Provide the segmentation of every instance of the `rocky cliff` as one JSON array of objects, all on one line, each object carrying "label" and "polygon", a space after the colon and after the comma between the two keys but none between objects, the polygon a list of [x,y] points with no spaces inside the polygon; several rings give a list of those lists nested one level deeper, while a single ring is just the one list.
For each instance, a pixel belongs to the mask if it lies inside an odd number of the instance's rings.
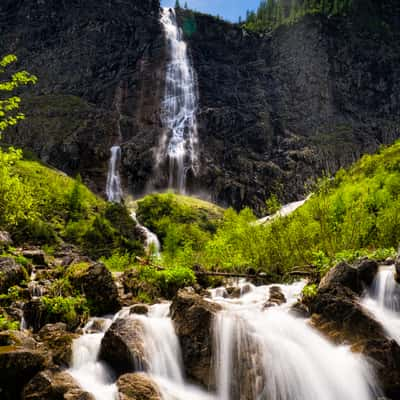
[{"label": "rocky cliff", "polygon": [[[308,16],[294,24],[280,27],[271,34],[258,35],[211,17],[182,10],[178,14],[197,74],[200,101],[198,114],[201,155],[201,170],[197,179],[197,191],[205,192],[218,203],[238,208],[249,204],[261,213],[265,199],[275,191],[283,201],[293,200],[304,193],[304,184],[325,170],[334,171],[351,162],[365,152],[374,151],[380,144],[391,142],[400,135],[400,38],[398,18],[400,11],[395,1],[386,0],[373,19],[361,15],[340,18]],[[155,147],[161,134],[160,107],[164,86],[166,46],[159,20],[159,0],[62,1],[48,0],[3,0],[0,6],[0,54],[12,52],[19,56],[21,65],[39,76],[39,83],[25,100],[27,121],[5,136],[5,140],[33,151],[43,160],[73,175],[80,172],[87,183],[101,194],[104,190],[110,145],[120,140],[122,144],[122,173],[125,187],[135,194],[142,193],[152,172]]]}]

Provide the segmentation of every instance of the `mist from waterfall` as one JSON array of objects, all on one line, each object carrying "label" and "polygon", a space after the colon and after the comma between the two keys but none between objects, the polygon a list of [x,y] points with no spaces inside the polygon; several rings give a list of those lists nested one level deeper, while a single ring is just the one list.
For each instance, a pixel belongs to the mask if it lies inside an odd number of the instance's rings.
[{"label": "mist from waterfall", "polygon": [[156,153],[156,180],[165,174],[164,167],[168,164],[168,187],[175,190],[179,193],[185,193],[187,189],[187,176],[190,171],[196,175],[198,167],[198,139],[196,113],[198,100],[195,74],[188,55],[187,45],[183,39],[183,34],[178,25],[175,10],[168,8],[162,9],[161,21],[168,45],[169,59],[166,69],[164,98],[162,104],[162,121],[164,133],[160,140]]},{"label": "mist from waterfall", "polygon": [[113,145],[110,150],[111,156],[110,156],[106,187],[106,193],[108,201],[117,203],[121,202],[123,195],[120,176],[119,171],[119,166],[121,159],[121,148],[117,145]]},{"label": "mist from waterfall", "polygon": [[389,266],[381,266],[372,285],[368,290],[366,295],[362,301],[362,305],[368,309],[383,326],[387,333],[400,344],[400,285],[395,279],[395,265]]}]

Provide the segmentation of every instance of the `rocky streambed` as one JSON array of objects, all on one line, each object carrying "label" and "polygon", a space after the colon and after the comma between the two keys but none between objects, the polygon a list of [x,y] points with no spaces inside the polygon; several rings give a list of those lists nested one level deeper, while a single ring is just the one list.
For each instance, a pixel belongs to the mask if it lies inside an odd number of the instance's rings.
[{"label": "rocky streambed", "polygon": [[[50,258],[38,249],[25,250],[21,253],[30,264],[23,266],[13,257],[0,257],[1,308],[9,315],[19,315],[23,324],[20,330],[9,329],[0,333],[0,391],[2,399],[65,399],[130,400],[185,399],[210,400],[298,399],[351,400],[371,400],[383,396],[394,400],[400,397],[400,357],[398,311],[400,285],[396,282],[400,260],[388,262],[385,267],[366,258],[353,266],[342,262],[328,272],[312,295],[302,296],[305,281],[289,284],[255,286],[251,283],[240,280],[215,289],[189,288],[179,290],[171,301],[162,300],[154,305],[139,304],[133,293],[135,288],[123,283],[133,272],[115,277],[101,264],[95,263],[68,248]],[[50,312],[43,301],[65,277],[74,289],[87,299],[90,309],[63,322],[65,315]],[[22,282],[30,272],[31,280],[16,300],[9,299],[9,290]]]}]

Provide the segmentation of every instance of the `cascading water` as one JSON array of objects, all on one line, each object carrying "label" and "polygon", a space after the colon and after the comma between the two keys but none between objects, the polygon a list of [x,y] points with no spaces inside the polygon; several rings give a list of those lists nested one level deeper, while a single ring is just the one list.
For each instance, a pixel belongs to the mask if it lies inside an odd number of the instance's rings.
[{"label": "cascading water", "polygon": [[[106,364],[98,360],[98,356],[100,351],[101,342],[105,332],[111,324],[111,320],[94,318],[88,323],[84,329],[84,335],[74,341],[72,351],[72,365],[68,372],[73,376],[83,389],[93,394],[96,400],[118,400],[118,392],[114,380],[113,374]],[[92,327],[95,322],[102,327],[102,332],[90,333]]]},{"label": "cascading water", "polygon": [[216,318],[214,330],[216,347],[215,366],[217,372],[218,400],[256,399],[281,400],[366,400],[375,398],[374,377],[367,363],[361,357],[354,354],[346,347],[336,347],[317,334],[308,324],[306,320],[294,317],[288,312],[304,284],[285,285],[279,286],[288,301],[284,305],[264,309],[268,287],[252,287],[251,291],[238,299],[226,299],[213,292],[213,300],[224,306],[224,310]]},{"label": "cascading water", "polygon": [[146,227],[139,223],[135,212],[133,210],[130,215],[132,219],[136,222],[137,226],[137,227],[143,234],[145,238],[145,247],[147,251],[152,253],[153,255],[158,256],[160,255],[161,245],[157,235],[152,232]]},{"label": "cascading water", "polygon": [[395,281],[395,268],[393,264],[392,266],[381,266],[372,285],[368,290],[366,295],[362,301],[362,305],[368,309],[383,326],[388,334],[400,344],[400,284]]},{"label": "cascading water", "polygon": [[178,25],[174,9],[164,8],[162,11],[161,20],[168,44],[170,59],[167,65],[165,92],[162,108],[162,121],[165,132],[159,143],[156,156],[156,171],[159,176],[163,164],[168,163],[168,186],[176,190],[180,193],[185,193],[188,172],[197,173],[198,165],[197,145],[198,141],[196,113],[197,109],[197,94],[195,74],[188,55],[187,45],[182,37],[182,32]]},{"label": "cascading water", "polygon": [[121,157],[121,150],[120,146],[116,145],[111,147],[111,155],[109,163],[109,167],[108,171],[106,187],[106,193],[108,201],[117,203],[121,202],[123,196],[122,192],[120,175],[119,174],[119,165]]},{"label": "cascading water", "polygon": [[[298,319],[288,312],[305,284],[279,285],[287,301],[284,305],[264,309],[270,288],[266,286],[256,287],[247,283],[240,283],[241,298],[235,299],[226,298],[226,291],[222,288],[212,290],[210,301],[218,303],[224,308],[217,315],[214,322],[215,354],[215,366],[217,386],[217,393],[209,393],[185,381],[179,343],[169,313],[169,302],[151,306],[148,315],[131,314],[129,309],[122,310],[114,318],[134,318],[140,320],[144,330],[143,336],[145,357],[148,362],[148,373],[158,386],[163,400],[352,400],[373,400],[379,395],[372,371],[361,355],[354,354],[345,346],[338,347],[331,344],[315,332],[304,319]],[[104,364],[98,362],[97,358],[103,333],[86,334],[74,342],[73,353],[73,366],[69,371],[86,390],[94,394],[97,400],[116,400],[118,395],[110,373]],[[112,322],[106,320],[104,325],[108,326]],[[90,323],[84,331],[90,332]]]}]

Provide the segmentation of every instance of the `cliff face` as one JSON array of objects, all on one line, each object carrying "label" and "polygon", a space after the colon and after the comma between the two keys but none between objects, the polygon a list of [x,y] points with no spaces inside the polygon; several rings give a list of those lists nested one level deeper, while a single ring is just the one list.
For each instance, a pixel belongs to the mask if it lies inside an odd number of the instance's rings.
[{"label": "cliff face", "polygon": [[[159,136],[159,110],[160,96],[163,91],[164,40],[159,21],[159,0],[101,0],[36,0],[3,0],[0,4],[0,54],[14,53],[18,55],[22,67],[37,75],[39,79],[38,85],[24,92],[32,95],[24,97],[24,110],[28,119],[4,136],[4,141],[30,149],[46,162],[72,175],[80,172],[87,183],[100,194],[104,192],[108,159],[111,145],[117,142],[145,142],[148,154]],[[125,169],[123,175],[125,185],[129,177],[129,170]],[[127,145],[125,153],[132,151]],[[121,128],[121,137],[119,137],[119,124]]]},{"label": "cliff face", "polygon": [[[283,201],[293,200],[304,192],[304,184],[327,168],[332,172],[356,159],[364,152],[374,151],[381,143],[391,142],[400,135],[400,56],[399,11],[395,1],[386,0],[375,20],[347,18],[306,17],[295,24],[281,27],[269,35],[256,35],[211,17],[180,10],[179,16],[197,75],[200,101],[198,114],[201,155],[201,170],[197,178],[199,191],[207,192],[217,203],[239,207],[249,205],[261,212],[265,200],[271,192],[277,192]],[[159,19],[159,0],[67,0],[3,0],[0,5],[0,54],[16,53],[22,65],[39,76],[39,82],[25,101],[26,121],[3,137],[7,142],[30,149],[45,161],[73,175],[80,172],[87,183],[99,193],[104,193],[110,146],[119,141],[122,145],[122,173],[124,184],[133,193],[142,193],[152,173],[155,148],[161,135],[160,109],[164,88],[166,45]]]},{"label": "cliff face", "polygon": [[333,172],[359,158],[362,153],[375,151],[381,143],[389,143],[400,136],[400,67],[399,24],[379,18],[374,22],[357,19],[341,19],[310,16],[293,25],[281,27],[270,35],[261,36],[248,33],[207,16],[181,12],[181,25],[185,27],[198,77],[200,98],[199,133],[202,146],[203,168],[200,179],[206,187],[215,187],[214,197],[219,203],[232,204],[238,208],[247,203],[260,210],[271,190],[277,192],[283,200],[290,201],[304,191],[304,185],[308,179],[320,175],[323,169]]}]

